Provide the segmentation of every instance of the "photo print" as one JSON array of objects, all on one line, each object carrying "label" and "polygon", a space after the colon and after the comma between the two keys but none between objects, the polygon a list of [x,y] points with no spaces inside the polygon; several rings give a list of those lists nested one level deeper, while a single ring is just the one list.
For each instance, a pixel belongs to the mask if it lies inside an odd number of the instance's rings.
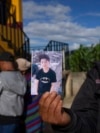
[{"label": "photo print", "polygon": [[60,51],[32,51],[31,56],[32,56],[31,59],[32,64],[31,79],[31,94],[34,95],[40,95],[48,91],[50,92],[55,91],[59,94],[62,94],[62,52]]}]

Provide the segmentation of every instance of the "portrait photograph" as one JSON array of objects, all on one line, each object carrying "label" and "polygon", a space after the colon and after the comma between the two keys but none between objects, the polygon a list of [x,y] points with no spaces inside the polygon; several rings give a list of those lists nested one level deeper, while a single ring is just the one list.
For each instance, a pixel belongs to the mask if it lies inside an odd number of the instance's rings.
[{"label": "portrait photograph", "polygon": [[32,62],[31,68],[32,66],[31,71],[31,95],[40,95],[46,92],[50,92],[55,91],[59,94],[62,94],[62,51],[32,51],[31,54],[31,64]]}]

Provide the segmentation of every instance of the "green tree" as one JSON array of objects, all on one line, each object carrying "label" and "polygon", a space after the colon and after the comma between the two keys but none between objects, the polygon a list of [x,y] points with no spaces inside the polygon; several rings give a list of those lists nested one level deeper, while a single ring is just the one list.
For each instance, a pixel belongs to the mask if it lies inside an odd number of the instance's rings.
[{"label": "green tree", "polygon": [[90,67],[91,67],[94,60],[93,50],[93,46],[89,47],[91,48],[85,47],[81,44],[79,48],[80,49],[78,49],[73,53],[69,56],[69,65],[71,70],[75,72],[80,71],[78,72],[84,71],[88,71],[86,70],[90,69]]},{"label": "green tree", "polygon": [[94,57],[94,61],[100,61],[100,43],[99,43],[95,45],[92,50],[92,53]]}]

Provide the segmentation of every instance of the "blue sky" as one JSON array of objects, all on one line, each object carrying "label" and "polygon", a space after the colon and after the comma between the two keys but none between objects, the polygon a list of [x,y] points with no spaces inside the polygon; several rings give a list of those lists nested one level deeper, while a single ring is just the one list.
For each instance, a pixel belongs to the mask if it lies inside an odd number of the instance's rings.
[{"label": "blue sky", "polygon": [[72,49],[76,49],[78,48],[80,44],[85,44],[83,45],[91,46],[91,44],[95,44],[99,42],[100,42],[100,1],[98,0],[23,0],[23,18],[24,30],[30,39],[30,43],[31,47],[39,46],[46,46],[50,40],[53,40],[68,43],[69,45],[70,50]]}]

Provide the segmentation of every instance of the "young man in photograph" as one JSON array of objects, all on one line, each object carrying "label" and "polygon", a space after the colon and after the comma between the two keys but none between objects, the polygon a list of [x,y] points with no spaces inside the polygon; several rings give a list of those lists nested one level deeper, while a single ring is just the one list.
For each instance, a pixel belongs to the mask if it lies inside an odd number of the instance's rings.
[{"label": "young man in photograph", "polygon": [[39,94],[42,94],[47,91],[49,91],[49,92],[53,90],[54,90],[56,81],[56,74],[50,67],[50,59],[48,55],[44,54],[43,54],[39,56],[39,60],[41,65],[41,69],[39,70],[36,76],[35,82],[35,86],[37,90],[38,95]]}]

